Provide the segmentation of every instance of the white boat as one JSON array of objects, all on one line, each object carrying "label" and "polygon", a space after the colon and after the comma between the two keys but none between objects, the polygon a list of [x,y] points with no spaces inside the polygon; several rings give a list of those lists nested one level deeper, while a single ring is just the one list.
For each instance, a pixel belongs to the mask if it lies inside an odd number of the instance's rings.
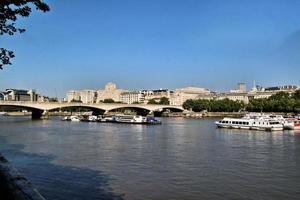
[{"label": "white boat", "polygon": [[220,128],[226,128],[243,129],[250,129],[253,121],[253,119],[249,119],[239,118],[241,119],[235,118],[224,118],[223,120],[215,122],[216,126]]},{"label": "white boat", "polygon": [[98,118],[97,116],[93,115],[92,115],[88,117],[88,120],[91,122],[96,122]]},{"label": "white boat", "polygon": [[283,125],[284,127],[284,129],[293,130],[300,130],[300,120],[296,119],[287,119]]},{"label": "white boat", "polygon": [[246,116],[242,118],[224,118],[223,120],[215,122],[216,126],[220,128],[225,128],[244,129],[261,130],[268,131],[274,131],[283,130],[283,125],[281,121],[279,120],[266,117],[262,117],[256,116],[254,117],[250,116]]},{"label": "white boat", "polygon": [[253,130],[271,131],[279,131],[283,130],[283,124],[279,120],[267,119],[263,118],[259,118],[254,120],[252,125],[251,128]]},{"label": "white boat", "polygon": [[122,115],[118,116],[114,116],[113,119],[115,122],[124,123],[142,123],[147,122],[146,117],[140,116],[125,115]]},{"label": "white boat", "polygon": [[70,121],[76,121],[76,122],[81,120],[82,119],[78,116],[70,116]]},{"label": "white boat", "polygon": [[62,121],[71,121],[70,116],[66,116],[62,118]]},{"label": "white boat", "polygon": [[5,112],[0,112],[0,115],[4,116],[8,114]]}]

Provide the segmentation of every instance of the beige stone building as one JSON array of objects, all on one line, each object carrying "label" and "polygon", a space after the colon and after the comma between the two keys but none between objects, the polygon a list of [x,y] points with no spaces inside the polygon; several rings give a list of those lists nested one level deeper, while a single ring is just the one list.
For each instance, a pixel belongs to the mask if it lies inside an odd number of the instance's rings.
[{"label": "beige stone building", "polygon": [[120,97],[123,92],[128,92],[128,90],[118,89],[117,88],[116,84],[110,82],[106,84],[104,89],[100,90],[97,90],[97,97],[96,102],[98,103],[104,101],[106,99],[112,99],[117,102],[121,101]]},{"label": "beige stone building", "polygon": [[144,103],[144,98],[143,94],[139,91],[135,91],[131,92],[125,92],[121,93],[120,97],[120,101],[123,103],[129,104],[136,103]]},{"label": "beige stone building", "polygon": [[81,99],[81,95],[80,91],[72,90],[70,91],[68,91],[66,95],[66,101],[69,102],[74,101],[72,100],[76,101],[80,101]]},{"label": "beige stone building", "polygon": [[80,91],[80,98],[83,104],[84,103],[95,103],[96,101],[96,94],[97,94],[95,90],[84,90]]},{"label": "beige stone building", "polygon": [[211,92],[208,89],[196,87],[188,87],[184,88],[180,88],[175,90],[175,92],[170,95],[170,105],[182,105],[186,100],[191,99],[198,99],[203,98],[201,99],[210,98],[214,98],[211,96]]}]

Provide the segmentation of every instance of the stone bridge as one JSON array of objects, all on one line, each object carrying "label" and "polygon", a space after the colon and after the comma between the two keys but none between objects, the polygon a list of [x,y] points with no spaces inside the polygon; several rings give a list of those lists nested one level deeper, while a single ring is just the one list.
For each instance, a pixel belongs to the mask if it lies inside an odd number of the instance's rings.
[{"label": "stone bridge", "polygon": [[92,110],[96,114],[101,114],[118,109],[126,108],[146,110],[149,113],[157,112],[161,112],[167,109],[171,110],[180,111],[180,112],[184,110],[182,106],[165,105],[147,104],[130,104],[108,103],[93,103],[89,104],[83,103],[71,103],[49,102],[39,102],[19,101],[0,101],[0,107],[6,106],[23,108],[32,111],[32,119],[38,119],[44,116],[47,116],[49,111],[59,110],[63,108],[76,107],[84,108],[88,108]]}]

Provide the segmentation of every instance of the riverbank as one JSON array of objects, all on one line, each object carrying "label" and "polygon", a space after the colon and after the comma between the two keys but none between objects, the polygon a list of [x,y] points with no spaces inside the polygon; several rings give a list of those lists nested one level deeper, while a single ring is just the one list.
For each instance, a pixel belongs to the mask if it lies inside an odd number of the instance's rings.
[{"label": "riverbank", "polygon": [[19,173],[17,169],[12,166],[4,156],[0,153],[0,199],[7,200],[45,200],[45,199],[33,186],[26,178]]}]

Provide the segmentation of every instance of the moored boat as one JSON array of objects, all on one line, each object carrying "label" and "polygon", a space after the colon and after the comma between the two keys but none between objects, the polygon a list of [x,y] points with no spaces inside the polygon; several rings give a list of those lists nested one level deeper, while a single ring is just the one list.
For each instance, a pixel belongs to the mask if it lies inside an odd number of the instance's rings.
[{"label": "moored boat", "polygon": [[242,118],[225,118],[219,121],[215,122],[216,126],[219,128],[224,128],[243,129],[259,130],[268,131],[276,131],[283,130],[283,124],[281,120],[276,118],[272,118],[268,116],[256,115],[249,115]]}]

